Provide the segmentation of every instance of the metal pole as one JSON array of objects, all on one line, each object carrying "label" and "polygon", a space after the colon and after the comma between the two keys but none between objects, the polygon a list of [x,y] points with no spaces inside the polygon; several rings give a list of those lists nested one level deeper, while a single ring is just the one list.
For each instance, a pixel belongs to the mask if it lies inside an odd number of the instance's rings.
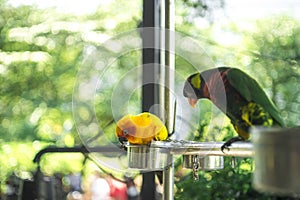
[{"label": "metal pole", "polygon": [[[165,51],[164,50],[165,75],[165,79],[164,97],[165,119],[165,123],[167,127],[169,133],[173,133],[175,126],[174,122],[175,112],[175,100],[172,95],[172,91],[174,91],[174,78],[175,80],[174,71],[175,67],[174,58],[175,46],[174,48],[175,41],[174,34],[175,19],[174,21],[175,16],[174,1],[172,0],[164,0],[163,6],[164,10],[164,20],[163,24],[165,29],[161,32],[165,35],[161,36],[164,38],[163,43]],[[163,172],[163,190],[164,188],[163,196],[163,200],[174,200],[174,170],[173,155],[168,155],[171,156],[171,162],[169,166]]]},{"label": "metal pole", "polygon": [[171,161],[172,159],[171,165],[166,168],[163,172],[163,200],[173,200],[174,198],[174,170],[173,155],[169,155],[172,157]]},{"label": "metal pole", "polygon": [[[142,35],[143,43],[143,47],[154,47],[152,48],[143,48],[143,74],[142,103],[142,112],[147,111],[155,114],[164,120],[170,134],[174,132],[174,100],[170,92],[174,89],[174,55],[170,53],[170,51],[174,52],[174,36],[172,35],[174,28],[174,4],[173,0],[143,0],[143,26],[144,28]],[[155,189],[154,172],[148,172],[143,174],[143,182],[141,196],[142,199],[154,199]],[[173,163],[171,163],[168,169],[162,172],[166,183],[164,181],[164,199],[173,199],[173,183],[174,185],[173,176],[174,174]],[[144,29],[150,26],[151,29]]]},{"label": "metal pole", "polygon": [[165,30],[163,31],[164,35],[165,58],[165,92],[164,97],[165,103],[165,107],[166,125],[170,134],[174,132],[175,110],[175,99],[171,92],[174,91],[175,73],[174,75],[175,69],[175,58],[174,54],[175,50],[175,36],[174,32],[175,26],[175,14],[174,1],[172,0],[165,0]]},{"label": "metal pole", "polygon": [[[143,0],[143,28],[142,34],[143,50],[142,54],[143,72],[142,102],[142,112],[150,112],[159,116],[160,114],[159,100],[160,93],[159,88],[159,79],[156,78],[160,76],[160,72],[159,68],[160,60],[160,38],[158,29],[160,26],[160,0]],[[156,185],[155,184],[155,172],[147,172],[142,174],[143,178],[142,188],[141,193],[141,199],[145,200],[149,199],[154,200],[155,198]],[[150,46],[154,48],[145,48]],[[146,28],[149,27],[149,29]]]}]

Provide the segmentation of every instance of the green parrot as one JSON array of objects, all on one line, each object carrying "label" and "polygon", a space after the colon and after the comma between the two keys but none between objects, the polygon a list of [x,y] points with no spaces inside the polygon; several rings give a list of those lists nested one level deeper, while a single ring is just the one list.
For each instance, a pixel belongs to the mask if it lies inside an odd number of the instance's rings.
[{"label": "green parrot", "polygon": [[224,149],[228,149],[231,144],[237,141],[243,141],[249,139],[249,129],[253,126],[264,126],[268,127],[275,126],[284,126],[284,123],[278,111],[272,102],[267,96],[263,90],[254,79],[239,69],[227,67],[221,67],[212,69],[201,72],[203,73],[196,73],[188,77],[185,83],[183,91],[183,95],[188,98],[190,105],[194,107],[199,99],[206,98],[213,102],[218,108],[228,116],[239,137],[235,137],[225,142],[221,149],[224,153]]}]

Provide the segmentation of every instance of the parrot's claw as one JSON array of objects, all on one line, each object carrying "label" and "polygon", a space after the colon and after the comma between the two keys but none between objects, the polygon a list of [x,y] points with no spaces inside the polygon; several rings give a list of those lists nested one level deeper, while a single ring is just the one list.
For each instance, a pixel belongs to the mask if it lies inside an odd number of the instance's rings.
[{"label": "parrot's claw", "polygon": [[231,144],[228,145],[227,142],[221,146],[221,151],[225,154],[224,150],[227,149],[225,150],[230,151],[230,148],[229,147]]},{"label": "parrot's claw", "polygon": [[233,138],[232,138],[224,143],[221,147],[221,151],[225,154],[224,150],[227,149],[229,152],[230,150],[229,145],[230,147],[232,143],[240,141],[244,141],[244,138],[240,137],[235,137]]}]

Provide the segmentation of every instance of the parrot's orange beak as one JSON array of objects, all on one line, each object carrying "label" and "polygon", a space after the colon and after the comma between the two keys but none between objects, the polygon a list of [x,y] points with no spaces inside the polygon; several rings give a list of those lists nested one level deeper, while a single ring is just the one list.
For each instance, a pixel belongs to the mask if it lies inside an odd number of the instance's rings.
[{"label": "parrot's orange beak", "polygon": [[188,101],[190,105],[194,108],[195,108],[197,103],[198,99],[194,99],[188,98]]}]

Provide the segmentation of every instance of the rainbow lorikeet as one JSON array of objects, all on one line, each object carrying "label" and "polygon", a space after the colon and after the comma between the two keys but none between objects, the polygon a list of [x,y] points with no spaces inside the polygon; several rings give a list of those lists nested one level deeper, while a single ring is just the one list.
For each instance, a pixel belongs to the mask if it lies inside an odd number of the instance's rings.
[{"label": "rainbow lorikeet", "polygon": [[183,95],[188,98],[190,105],[194,107],[199,99],[206,98],[213,102],[217,107],[229,117],[239,137],[235,137],[225,142],[221,149],[223,151],[229,147],[233,142],[246,140],[249,139],[249,129],[253,126],[283,126],[284,124],[279,112],[260,86],[254,79],[239,69],[227,67],[221,67],[212,69],[201,72],[203,73],[196,73],[188,77],[185,83],[183,91]]}]

